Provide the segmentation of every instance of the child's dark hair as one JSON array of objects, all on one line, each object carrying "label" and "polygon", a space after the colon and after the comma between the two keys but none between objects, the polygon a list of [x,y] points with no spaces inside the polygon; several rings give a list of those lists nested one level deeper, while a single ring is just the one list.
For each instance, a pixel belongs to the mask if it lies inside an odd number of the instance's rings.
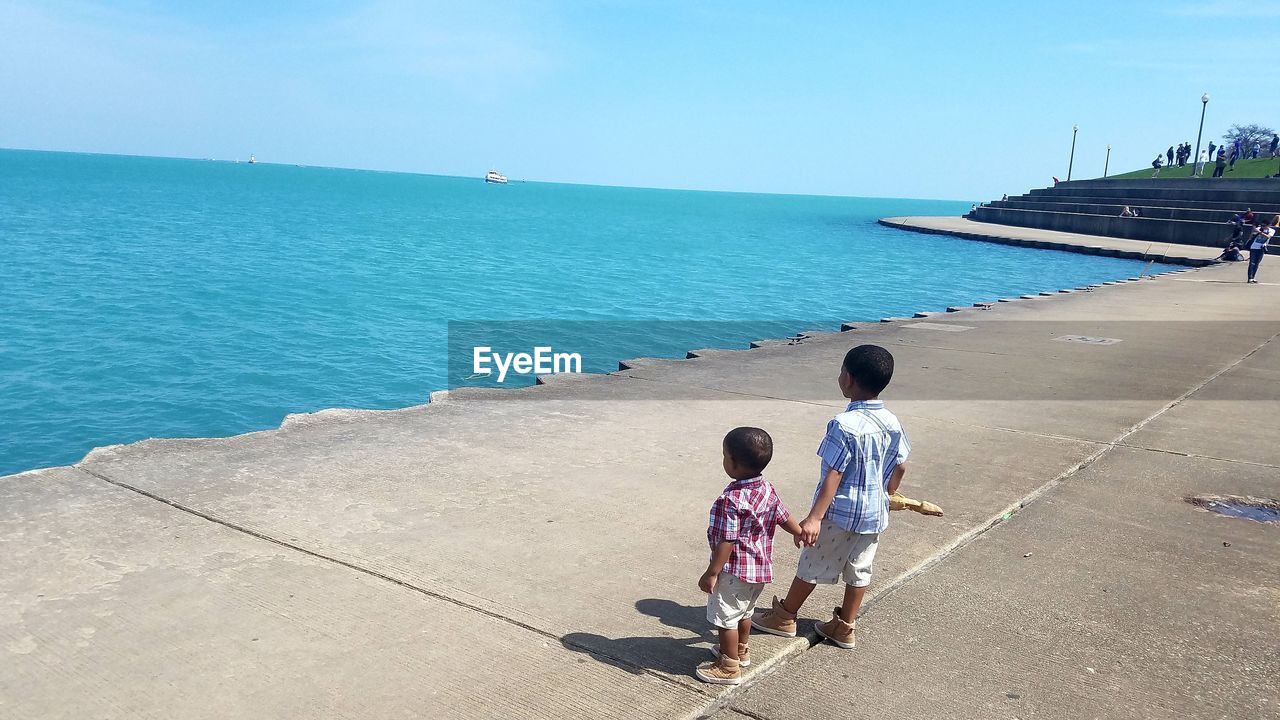
[{"label": "child's dark hair", "polygon": [[745,468],[758,473],[764,470],[772,459],[773,443],[771,436],[762,429],[754,427],[739,427],[730,431],[725,437],[723,442],[726,449],[735,462]]},{"label": "child's dark hair", "polygon": [[877,395],[888,386],[893,375],[894,361],[892,354],[884,348],[876,345],[867,344],[852,348],[844,357],[843,368],[863,391]]}]

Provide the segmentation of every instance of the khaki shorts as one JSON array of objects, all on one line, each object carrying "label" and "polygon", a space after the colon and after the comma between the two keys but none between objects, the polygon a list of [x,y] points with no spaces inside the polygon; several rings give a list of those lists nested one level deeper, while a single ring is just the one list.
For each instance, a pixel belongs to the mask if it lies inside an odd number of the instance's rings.
[{"label": "khaki shorts", "polygon": [[709,595],[707,607],[707,620],[718,628],[728,629],[736,628],[741,621],[751,616],[756,602],[761,594],[766,583],[750,583],[727,572],[722,572],[719,576],[714,592]]},{"label": "khaki shorts", "polygon": [[821,524],[820,532],[816,545],[802,549],[795,576],[802,581],[814,584],[834,584],[843,577],[846,584],[855,587],[867,587],[871,579],[873,561],[877,547],[878,534],[863,534],[850,532],[824,518]]}]

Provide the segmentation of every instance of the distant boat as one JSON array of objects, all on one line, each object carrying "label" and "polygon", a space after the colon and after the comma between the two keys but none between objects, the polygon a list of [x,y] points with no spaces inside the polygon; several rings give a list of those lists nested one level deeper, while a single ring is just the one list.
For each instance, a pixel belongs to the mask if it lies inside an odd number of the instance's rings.
[{"label": "distant boat", "polygon": [[508,180],[507,176],[501,174],[494,170],[489,170],[485,177],[485,183],[507,184]]},{"label": "distant boat", "polygon": [[252,153],[248,161],[249,164],[255,164],[256,162],[256,158]]}]

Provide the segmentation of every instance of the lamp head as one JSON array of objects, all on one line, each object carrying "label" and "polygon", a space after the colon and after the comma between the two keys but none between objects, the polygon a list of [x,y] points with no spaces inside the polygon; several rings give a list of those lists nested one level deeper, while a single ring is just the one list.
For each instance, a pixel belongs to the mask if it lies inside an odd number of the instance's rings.
[{"label": "lamp head", "polygon": [[1209,103],[1210,98],[1209,94],[1206,92],[1201,96],[1202,103],[1207,104],[1208,101]]}]

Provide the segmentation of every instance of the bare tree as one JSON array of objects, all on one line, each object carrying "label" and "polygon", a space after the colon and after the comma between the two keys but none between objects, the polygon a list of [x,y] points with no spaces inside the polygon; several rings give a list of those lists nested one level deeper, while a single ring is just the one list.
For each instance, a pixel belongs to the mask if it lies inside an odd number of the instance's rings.
[{"label": "bare tree", "polygon": [[1229,145],[1238,139],[1240,141],[1242,153],[1247,155],[1251,153],[1255,142],[1265,150],[1269,149],[1271,137],[1276,133],[1272,128],[1257,124],[1240,125],[1236,123],[1224,134],[1225,144]]}]

